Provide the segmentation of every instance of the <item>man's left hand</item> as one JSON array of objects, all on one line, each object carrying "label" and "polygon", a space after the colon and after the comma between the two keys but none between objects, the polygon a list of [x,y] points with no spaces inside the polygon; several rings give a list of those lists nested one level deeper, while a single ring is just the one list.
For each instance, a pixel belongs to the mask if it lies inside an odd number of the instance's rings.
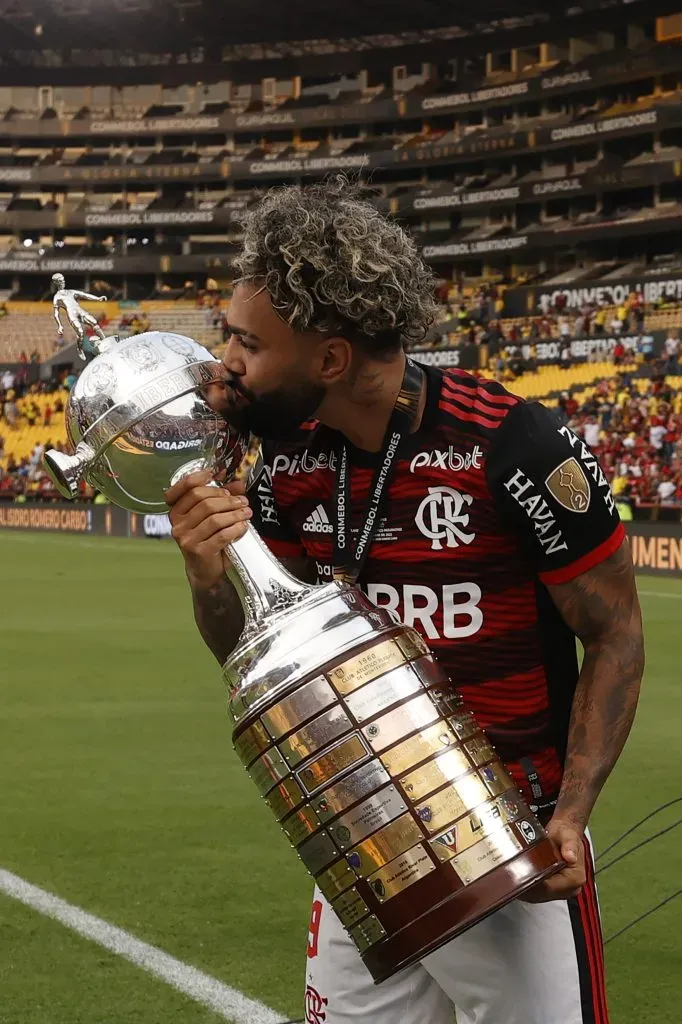
[{"label": "man's left hand", "polygon": [[521,898],[525,901],[535,903],[566,899],[577,895],[586,882],[585,855],[583,840],[583,832],[572,823],[554,816],[547,826],[547,833],[554,841],[566,866],[537,885]]}]

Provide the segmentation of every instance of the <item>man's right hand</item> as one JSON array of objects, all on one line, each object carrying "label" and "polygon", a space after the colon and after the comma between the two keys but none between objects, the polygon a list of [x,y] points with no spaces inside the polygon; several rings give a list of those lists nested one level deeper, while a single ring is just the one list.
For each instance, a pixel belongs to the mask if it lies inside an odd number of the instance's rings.
[{"label": "man's right hand", "polygon": [[226,545],[242,537],[246,531],[252,511],[244,494],[245,484],[241,482],[219,487],[211,486],[212,474],[207,471],[188,476],[165,492],[165,499],[170,508],[169,514],[173,537],[182,552],[191,586],[208,589],[224,578],[227,565]]}]

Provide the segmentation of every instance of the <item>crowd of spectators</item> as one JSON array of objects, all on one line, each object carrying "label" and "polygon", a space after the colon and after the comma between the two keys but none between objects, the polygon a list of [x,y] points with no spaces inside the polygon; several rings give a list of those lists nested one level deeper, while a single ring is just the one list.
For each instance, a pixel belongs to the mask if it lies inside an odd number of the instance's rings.
[{"label": "crowd of spectators", "polygon": [[[118,324],[118,331],[127,335],[138,335],[146,332],[150,330],[150,322],[149,315],[144,311],[135,308],[134,310],[125,312],[121,317]],[[102,328],[102,323],[99,324]]]},{"label": "crowd of spectators", "polygon": [[558,292],[553,300],[547,292],[540,297],[538,305],[540,320],[545,330],[554,327],[559,338],[578,338],[611,335],[618,337],[627,333],[638,334],[643,332],[646,309],[643,296],[640,291],[633,290],[623,302],[617,306],[610,306],[604,301],[597,303],[586,303],[577,311],[570,313],[566,310],[567,298],[565,292]]},{"label": "crowd of spectators", "polygon": [[[0,375],[0,420],[4,428],[0,435],[0,499],[18,501],[37,500],[56,500],[60,496],[42,467],[42,458],[46,448],[55,447],[64,451],[63,437],[64,391],[72,386],[76,379],[76,373],[65,373],[48,381],[31,380],[28,373],[6,369]],[[12,432],[36,426],[47,428],[54,427],[55,439],[49,439],[44,443],[37,442],[26,456],[18,458],[12,453],[5,455],[5,434],[10,437]],[[85,497],[93,496],[90,491]]]},{"label": "crowd of spectators", "polygon": [[616,307],[605,302],[587,303],[577,310],[568,310],[566,293],[558,291],[553,298],[549,293],[542,293],[534,314],[524,317],[502,319],[505,285],[492,283],[467,291],[453,282],[443,281],[438,285],[437,296],[441,312],[439,321],[432,330],[426,344],[430,348],[445,348],[463,344],[487,345],[491,356],[496,356],[510,346],[530,345],[555,340],[566,350],[575,339],[638,336],[645,335],[645,316],[668,305],[665,297],[654,303],[645,303],[641,292],[634,290]]},{"label": "crowd of spectators", "polygon": [[[546,338],[558,339],[559,364],[568,366],[573,362],[569,345],[572,336],[597,337],[607,329],[614,335],[636,334],[636,339],[617,341],[612,353],[614,377],[604,379],[583,399],[580,392],[564,393],[559,403],[562,418],[600,455],[616,496],[626,504],[682,503],[682,392],[666,381],[666,375],[680,374],[681,347],[678,330],[669,330],[662,355],[654,357],[648,336],[642,332],[643,306],[638,292],[616,309],[611,324],[605,322],[603,307],[585,307],[571,319],[565,313],[562,295],[554,307],[543,301],[538,317],[503,322],[500,318],[503,297],[495,283],[478,289],[465,298],[456,285],[444,282],[438,293],[447,323],[452,324],[459,337],[477,345],[485,343],[489,352],[488,372],[504,382],[538,370],[537,347]],[[38,380],[39,354],[22,352],[19,368],[0,372],[0,418],[6,432],[34,426],[50,427],[55,423],[55,440],[62,434],[63,392],[74,384],[76,373],[63,373],[47,382]],[[0,498],[23,501],[33,498],[54,499],[58,496],[41,466],[45,447],[60,447],[59,442],[38,443],[21,461],[5,455],[3,437],[0,431]],[[195,296],[210,323],[228,333],[225,306],[216,285]],[[125,326],[135,334],[149,329],[148,316],[135,311]],[[634,362],[646,365],[647,378],[634,377],[630,370]],[[83,497],[95,497],[85,488]],[[643,378],[647,380],[646,389],[641,391]]]},{"label": "crowd of spectators", "polygon": [[652,505],[682,505],[682,389],[675,389],[662,372],[648,380],[644,391],[638,385],[638,379],[627,372],[599,381],[591,394],[582,401],[579,396],[564,392],[559,401],[560,417],[598,455],[624,519],[637,507]]},{"label": "crowd of spectators", "polygon": [[[682,389],[676,389],[666,380],[664,365],[642,388],[642,379],[626,372],[602,379],[583,400],[580,392],[564,392],[559,400],[559,415],[599,456],[621,510],[650,504],[682,505]],[[75,382],[75,373],[66,374],[47,382],[29,384],[13,378],[9,370],[0,375],[0,416],[10,431],[25,425],[55,426],[55,439],[62,435],[63,395]],[[42,457],[46,447],[64,448],[58,440],[36,444],[30,454],[18,461],[11,456],[4,458],[3,437],[0,433],[0,499],[19,501],[36,500],[56,500],[59,496],[42,468]],[[95,493],[83,485],[82,498],[93,500]]]}]

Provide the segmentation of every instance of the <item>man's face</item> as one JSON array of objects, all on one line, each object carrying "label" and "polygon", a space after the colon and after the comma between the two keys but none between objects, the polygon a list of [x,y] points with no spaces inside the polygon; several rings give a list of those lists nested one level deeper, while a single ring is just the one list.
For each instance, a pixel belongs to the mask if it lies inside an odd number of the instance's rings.
[{"label": "man's face", "polygon": [[278,440],[292,435],[300,424],[314,416],[326,392],[319,375],[324,357],[321,348],[322,339],[320,335],[297,334],[276,315],[266,291],[251,283],[242,283],[235,287],[228,314],[229,341],[223,360],[228,372],[228,385],[225,396],[226,404],[221,410],[226,419],[238,430],[251,432],[260,438]]}]

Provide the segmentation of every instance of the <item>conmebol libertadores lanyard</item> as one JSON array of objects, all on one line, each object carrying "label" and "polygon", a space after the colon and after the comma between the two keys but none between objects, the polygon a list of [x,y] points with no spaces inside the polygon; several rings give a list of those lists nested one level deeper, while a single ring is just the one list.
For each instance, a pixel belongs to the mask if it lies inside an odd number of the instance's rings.
[{"label": "conmebol libertadores lanyard", "polygon": [[350,478],[348,452],[345,444],[340,452],[335,491],[336,517],[333,562],[333,575],[336,580],[354,582],[358,579],[378,527],[380,507],[397,466],[402,443],[408,437],[417,413],[423,378],[423,372],[409,357],[406,361],[404,377],[384,439],[380,463],[373,477],[362,527],[354,551],[348,524],[348,511],[351,507]]}]

